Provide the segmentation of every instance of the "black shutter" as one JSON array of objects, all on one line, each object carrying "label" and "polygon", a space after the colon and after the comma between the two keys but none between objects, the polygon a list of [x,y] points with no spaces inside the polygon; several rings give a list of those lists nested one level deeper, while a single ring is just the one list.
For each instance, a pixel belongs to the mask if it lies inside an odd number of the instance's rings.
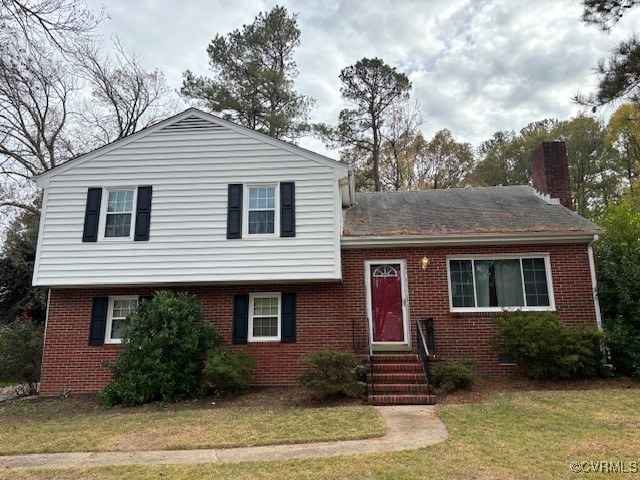
[{"label": "black shutter", "polygon": [[233,327],[233,333],[232,344],[247,344],[248,329],[249,297],[248,293],[241,295],[234,295]]},{"label": "black shutter", "polygon": [[89,338],[89,345],[97,346],[98,345],[103,345],[105,336],[107,313],[109,301],[108,297],[94,297],[91,318]]},{"label": "black shutter", "polygon": [[151,210],[152,186],[139,186],[138,189],[136,211],[135,226],[134,241],[149,241],[150,218]]},{"label": "black shutter", "polygon": [[102,188],[88,188],[83,234],[82,242],[96,242],[98,238],[98,231],[102,193]]},{"label": "black shutter", "polygon": [[242,237],[242,224],[243,194],[243,184],[228,184],[228,205],[227,228],[227,239],[238,239]]},{"label": "black shutter", "polygon": [[295,237],[295,182],[282,182],[280,185],[280,230],[281,228],[280,237]]},{"label": "black shutter", "polygon": [[296,343],[296,293],[282,293],[282,311],[281,315],[282,319],[281,334],[281,343]]}]

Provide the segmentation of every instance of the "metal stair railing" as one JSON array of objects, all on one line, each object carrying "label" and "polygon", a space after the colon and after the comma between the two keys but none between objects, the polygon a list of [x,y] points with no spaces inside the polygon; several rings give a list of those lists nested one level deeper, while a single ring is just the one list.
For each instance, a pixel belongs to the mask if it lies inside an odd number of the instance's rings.
[{"label": "metal stair railing", "polygon": [[426,335],[421,320],[416,320],[418,343],[418,352],[422,367],[428,384],[430,389],[431,383],[429,368],[430,346],[432,352],[435,348],[435,344],[433,336],[433,319],[430,317],[425,320],[424,321],[426,329]]}]

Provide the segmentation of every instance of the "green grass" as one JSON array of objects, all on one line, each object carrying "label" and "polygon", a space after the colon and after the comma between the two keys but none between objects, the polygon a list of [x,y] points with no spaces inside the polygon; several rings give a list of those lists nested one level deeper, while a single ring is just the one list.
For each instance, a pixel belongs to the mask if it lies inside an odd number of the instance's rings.
[{"label": "green grass", "polygon": [[387,479],[392,480],[417,479],[538,479],[616,476],[599,474],[577,475],[570,471],[570,461],[640,461],[640,395],[634,390],[569,391],[512,393],[497,394],[482,404],[442,405],[437,407],[451,434],[449,440],[427,448],[405,452],[282,462],[263,462],[217,465],[136,466],[55,470],[8,470],[0,474],[0,478],[23,479],[62,479],[71,478],[104,479],[108,478],[141,480],[161,478],[182,479],[292,479],[311,478],[334,479]]},{"label": "green grass", "polygon": [[86,451],[111,451],[218,448],[367,438],[384,435],[387,429],[377,411],[369,406],[330,407],[326,408],[264,407],[255,406],[249,407],[230,406],[189,409],[120,409],[106,410],[96,404],[88,404],[82,400],[69,398],[27,402],[13,402],[0,406],[0,455],[24,453],[40,453]]}]

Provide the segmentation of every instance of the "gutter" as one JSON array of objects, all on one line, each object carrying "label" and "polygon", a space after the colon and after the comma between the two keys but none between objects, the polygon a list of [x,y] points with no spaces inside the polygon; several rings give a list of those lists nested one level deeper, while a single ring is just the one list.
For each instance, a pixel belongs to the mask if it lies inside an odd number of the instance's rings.
[{"label": "gutter", "polygon": [[359,237],[341,236],[341,247],[346,248],[389,247],[400,246],[451,245],[508,244],[537,243],[579,243],[597,240],[597,235],[592,232],[561,232],[557,233],[541,232],[529,232],[527,233],[496,233],[474,234],[453,234],[419,235],[379,236],[365,236]]},{"label": "gutter", "polygon": [[588,253],[590,270],[592,286],[592,291],[594,300],[594,304],[596,316],[596,321],[598,330],[603,331],[602,323],[601,312],[597,290],[597,281],[596,274],[594,257],[592,245],[598,240],[598,235],[594,235],[592,240],[588,245]]}]

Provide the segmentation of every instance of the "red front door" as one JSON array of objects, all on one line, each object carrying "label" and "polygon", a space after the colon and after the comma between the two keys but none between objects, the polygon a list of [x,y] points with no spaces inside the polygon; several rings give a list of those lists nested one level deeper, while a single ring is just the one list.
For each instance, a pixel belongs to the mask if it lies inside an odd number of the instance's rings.
[{"label": "red front door", "polygon": [[405,342],[402,303],[403,305],[401,278],[401,266],[397,264],[381,264],[379,265],[372,265],[369,273],[371,277],[371,295],[373,338],[374,342]]}]

